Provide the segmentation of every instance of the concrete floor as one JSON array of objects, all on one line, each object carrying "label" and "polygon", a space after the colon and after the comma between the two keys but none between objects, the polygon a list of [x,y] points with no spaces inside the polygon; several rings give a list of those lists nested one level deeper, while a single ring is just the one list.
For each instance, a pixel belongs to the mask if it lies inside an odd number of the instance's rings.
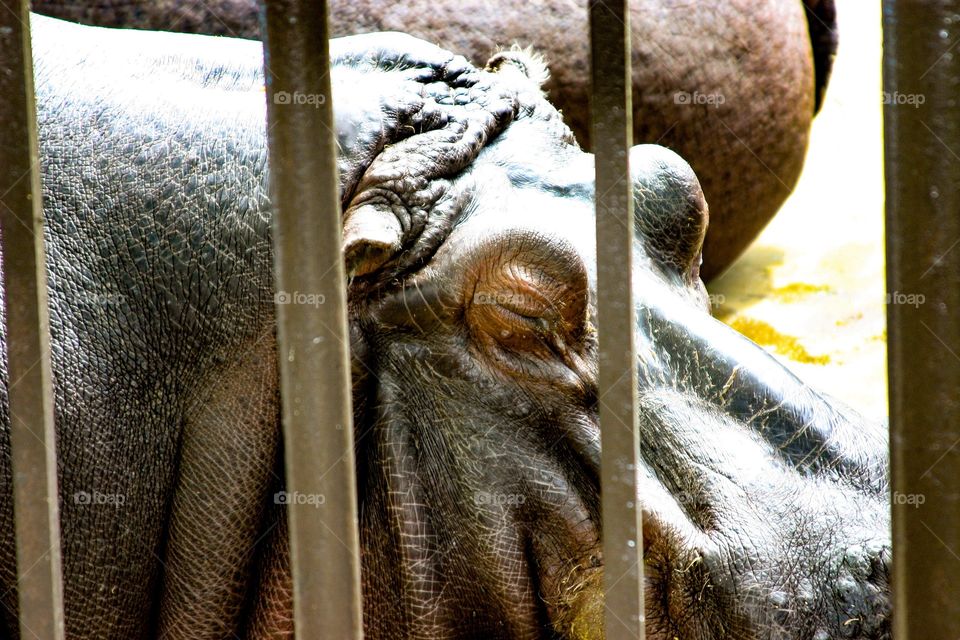
[{"label": "concrete floor", "polygon": [[840,46],[824,107],[815,122],[805,168],[798,186],[776,218],[735,265],[708,288],[714,297],[714,314],[772,352],[802,379],[853,406],[869,417],[886,417],[886,337],[884,296],[881,38],[880,3],[861,0],[837,0]]}]

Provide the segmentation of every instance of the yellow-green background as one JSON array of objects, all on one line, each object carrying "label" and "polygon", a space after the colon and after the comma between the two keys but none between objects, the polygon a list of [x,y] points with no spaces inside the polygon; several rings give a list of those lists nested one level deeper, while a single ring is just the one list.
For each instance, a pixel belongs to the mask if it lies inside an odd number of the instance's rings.
[{"label": "yellow-green background", "polygon": [[773,221],[738,262],[710,286],[716,316],[768,349],[806,382],[844,400],[869,417],[886,417],[886,378],[883,231],[881,32],[880,3],[861,0],[837,0],[840,46],[823,109],[814,124],[805,169],[794,192]]}]

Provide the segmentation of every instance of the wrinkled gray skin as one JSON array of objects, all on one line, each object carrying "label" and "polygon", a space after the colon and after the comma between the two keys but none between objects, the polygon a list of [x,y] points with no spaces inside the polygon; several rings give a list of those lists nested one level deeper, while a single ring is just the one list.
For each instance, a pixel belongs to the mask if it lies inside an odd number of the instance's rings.
[{"label": "wrinkled gray skin", "polygon": [[[534,81],[539,63],[520,54],[503,54],[484,72],[432,45],[395,33],[334,40],[334,99],[340,143],[345,255],[348,267],[367,638],[599,638],[602,614],[598,460],[592,156],[581,151]],[[265,168],[265,109],[259,43],[192,36],[102,31],[34,17],[34,31],[57,420],[68,635],[72,638],[270,638],[290,635],[289,582],[283,508],[271,499],[279,488],[279,431],[269,208]],[[637,475],[646,549],[648,637],[656,640],[889,638],[889,543],[884,429],[803,385],[765,352],[707,315],[702,284],[693,275],[707,221],[706,205],[694,174],[678,156],[657,146],[634,147],[638,367],[643,464]],[[7,404],[4,398],[0,447],[0,595],[4,637],[17,637]],[[97,496],[122,496],[123,505],[101,504]]]}]

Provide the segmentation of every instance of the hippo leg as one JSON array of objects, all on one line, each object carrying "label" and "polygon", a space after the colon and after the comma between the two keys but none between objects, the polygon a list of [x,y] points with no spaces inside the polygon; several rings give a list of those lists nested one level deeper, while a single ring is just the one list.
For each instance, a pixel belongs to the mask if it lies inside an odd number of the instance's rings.
[{"label": "hippo leg", "polygon": [[293,613],[293,594],[289,553],[289,544],[287,524],[284,510],[281,505],[271,505],[269,520],[269,531],[265,534],[264,547],[257,570],[254,590],[252,594],[252,612],[248,628],[245,633],[240,636],[246,640],[266,640],[280,638],[293,638],[294,628]]},{"label": "hippo leg", "polygon": [[159,628],[161,638],[197,640],[223,638],[236,633],[244,607],[245,589],[263,524],[264,500],[274,483],[273,471],[277,453],[279,416],[277,366],[273,327],[220,373],[210,376],[207,389],[187,412],[164,563]]}]

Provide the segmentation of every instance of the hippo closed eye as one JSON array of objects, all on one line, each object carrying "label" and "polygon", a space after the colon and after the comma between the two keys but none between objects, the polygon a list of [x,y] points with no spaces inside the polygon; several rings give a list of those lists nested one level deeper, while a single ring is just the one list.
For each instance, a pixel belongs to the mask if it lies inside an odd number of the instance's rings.
[{"label": "hippo closed eye", "polygon": [[[520,51],[502,54],[486,72],[441,49],[400,34],[374,34],[332,42],[352,351],[365,633],[368,638],[601,638],[602,628],[597,360],[592,156],[583,152],[540,91],[541,64]],[[72,638],[276,638],[292,634],[279,430],[274,304],[315,304],[309,293],[273,291],[261,47],[256,43],[164,34],[111,32],[34,17],[40,155],[43,178],[68,635]],[[697,268],[707,220],[706,203],[689,165],[666,149],[641,145],[631,152],[636,201],[635,274],[642,466],[637,479],[644,520],[648,635],[654,639],[773,638],[889,638],[888,541],[884,430],[802,384],[761,349],[709,317]],[[15,561],[10,494],[8,406],[4,397],[0,443],[0,568],[1,636],[17,638]],[[123,496],[110,504],[71,498],[78,495]]]}]

